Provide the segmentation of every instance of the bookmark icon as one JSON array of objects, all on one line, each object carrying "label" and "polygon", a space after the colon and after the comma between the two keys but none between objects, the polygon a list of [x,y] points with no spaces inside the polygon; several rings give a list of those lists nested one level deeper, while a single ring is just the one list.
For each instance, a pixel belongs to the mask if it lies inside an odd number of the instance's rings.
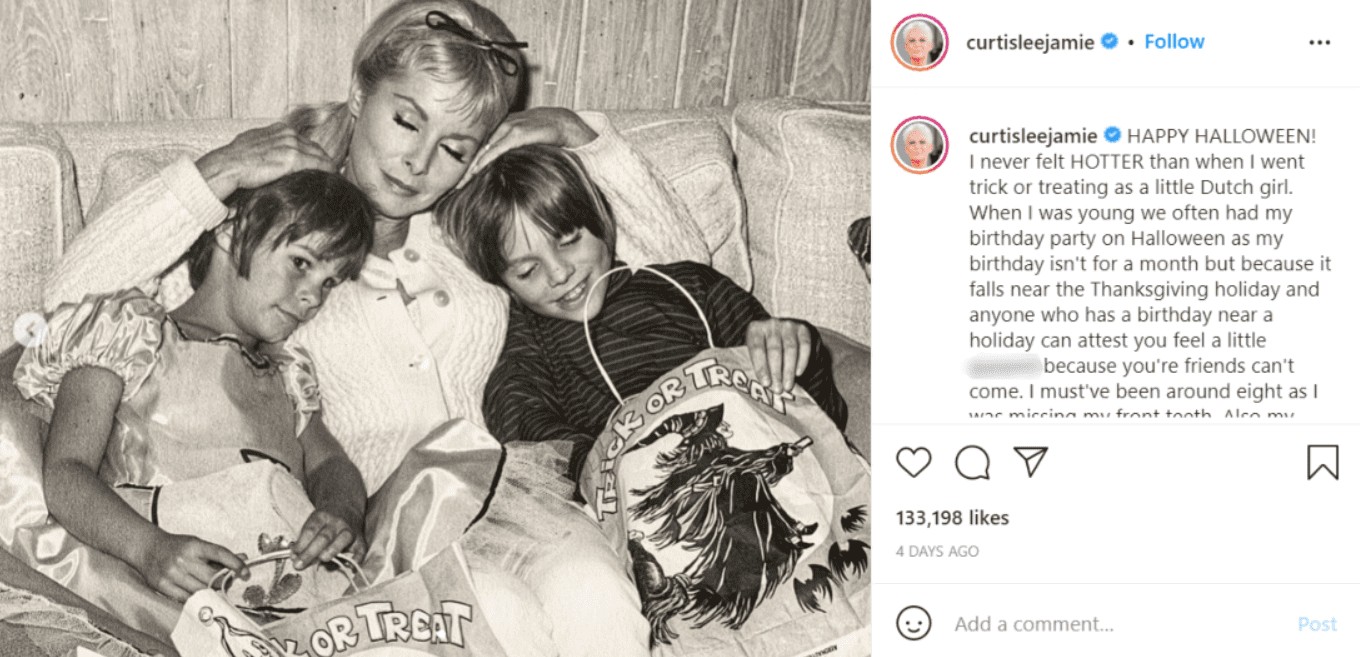
[{"label": "bookmark icon", "polygon": [[1013,447],[1015,451],[1025,462],[1029,477],[1032,478],[1047,452],[1049,447]]},{"label": "bookmark icon", "polygon": [[1312,480],[1316,474],[1324,471],[1335,479],[1339,481],[1339,445],[1308,445],[1308,479]]}]

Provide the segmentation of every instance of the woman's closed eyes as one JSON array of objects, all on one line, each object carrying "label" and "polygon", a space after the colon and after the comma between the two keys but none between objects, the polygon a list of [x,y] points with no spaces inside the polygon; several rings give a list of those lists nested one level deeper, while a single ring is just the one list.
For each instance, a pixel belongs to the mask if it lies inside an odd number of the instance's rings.
[{"label": "woman's closed eyes", "polygon": [[[404,129],[413,132],[418,132],[419,130],[415,124],[402,117],[400,113],[393,114],[393,121],[398,125]],[[460,162],[464,162],[464,155],[457,150],[446,144],[440,144],[441,150],[456,161]]]}]

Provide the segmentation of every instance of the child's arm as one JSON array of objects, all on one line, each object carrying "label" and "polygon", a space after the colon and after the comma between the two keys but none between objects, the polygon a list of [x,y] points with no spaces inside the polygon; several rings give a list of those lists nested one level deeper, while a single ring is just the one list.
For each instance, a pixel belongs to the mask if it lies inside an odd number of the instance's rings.
[{"label": "child's arm", "polygon": [[773,387],[776,393],[793,389],[793,382],[802,387],[818,404],[840,430],[844,432],[848,419],[848,407],[834,383],[830,352],[823,346],[817,329],[803,320],[784,318],[771,318],[754,321],[747,327],[747,342],[758,378],[764,383],[773,378],[776,382]]},{"label": "child's arm", "polygon": [[306,521],[292,549],[295,556],[295,568],[302,569],[315,563],[329,561],[348,548],[356,561],[361,561],[366,553],[366,544],[363,531],[367,497],[361,474],[322,421],[321,412],[313,414],[299,438],[304,449],[305,487],[315,509]]},{"label": "child's arm", "polygon": [[157,175],[132,188],[116,188],[117,176],[104,177],[104,185],[85,220],[85,226],[68,246],[47,279],[43,291],[44,307],[51,310],[64,303],[77,303],[87,294],[102,294],[135,286],[142,287],[156,279],[188,250],[203,231],[211,229],[226,217],[227,210],[204,181],[192,162],[183,159],[167,167]]},{"label": "child's arm", "polygon": [[206,588],[213,575],[223,566],[244,574],[245,564],[226,548],[188,536],[168,534],[138,514],[98,478],[98,472],[124,388],[124,381],[113,371],[96,367],[80,367],[65,374],[55,400],[53,418],[44,457],[44,490],[49,511],[71,534],[95,548],[118,557],[133,566],[153,589],[182,602],[194,592]]},{"label": "child's arm", "polygon": [[848,418],[848,407],[834,384],[830,353],[822,344],[817,328],[801,320],[785,318],[772,318],[759,301],[721,273],[705,266],[691,265],[697,267],[707,282],[707,292],[704,296],[704,310],[712,325],[717,346],[724,347],[746,345],[750,351],[757,379],[779,392],[792,389],[794,382],[805,390],[843,432]]},{"label": "child's arm", "polygon": [[484,396],[483,411],[488,430],[502,444],[518,441],[538,442],[557,441],[570,451],[567,476],[575,480],[598,436],[587,432],[569,422],[564,411],[561,391],[557,389],[546,356],[529,331],[515,324],[513,316],[503,351],[488,381]]},{"label": "child's arm", "polygon": [[[775,386],[777,392],[792,389],[791,380],[804,389],[829,417],[840,431],[845,431],[850,410],[835,384],[830,351],[823,345],[817,328],[802,320],[783,318],[773,318],[753,322],[747,328],[749,348],[759,377],[772,376],[777,366],[782,366],[783,387]],[[768,364],[762,367],[760,356],[763,352]]]},{"label": "child's arm", "polygon": [[812,343],[810,327],[804,322],[783,318],[772,318],[750,322],[747,327],[745,342],[753,362],[757,379],[765,386],[772,388],[776,394],[793,389],[796,378],[804,373],[811,357]]}]

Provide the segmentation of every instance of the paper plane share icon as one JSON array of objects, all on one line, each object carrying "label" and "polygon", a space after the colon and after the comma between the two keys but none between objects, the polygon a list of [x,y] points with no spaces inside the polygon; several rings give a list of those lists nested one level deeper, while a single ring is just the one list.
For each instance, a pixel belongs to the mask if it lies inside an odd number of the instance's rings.
[{"label": "paper plane share icon", "polygon": [[1032,478],[1047,452],[1049,447],[1013,447],[1017,453],[1025,462],[1028,473],[1028,476]]}]

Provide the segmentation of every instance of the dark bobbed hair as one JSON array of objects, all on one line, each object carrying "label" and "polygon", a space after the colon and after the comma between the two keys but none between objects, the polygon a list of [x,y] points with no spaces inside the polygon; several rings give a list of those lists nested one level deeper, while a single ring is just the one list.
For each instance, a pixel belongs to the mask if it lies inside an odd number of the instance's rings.
[{"label": "dark bobbed hair", "polygon": [[612,260],[616,245],[616,225],[610,206],[598,188],[589,178],[577,156],[560,148],[543,145],[531,145],[514,149],[501,155],[474,176],[464,188],[444,196],[435,207],[435,220],[453,242],[450,247],[461,254],[469,267],[487,282],[504,287],[502,277],[507,267],[504,246],[515,224],[516,213],[522,214],[555,239],[583,228],[605,243]]},{"label": "dark bobbed hair", "polygon": [[[368,200],[358,188],[338,174],[313,169],[294,172],[259,188],[238,190],[228,197],[225,204],[235,212],[224,224],[234,227],[228,252],[242,278],[248,278],[254,253],[268,240],[271,251],[313,233],[321,233],[328,238],[318,256],[325,260],[343,260],[341,274],[347,281],[357,278],[366,254],[371,250],[374,240],[374,215]],[[196,290],[206,278],[215,244],[214,230],[202,234],[186,256],[190,269],[191,284]]]}]

